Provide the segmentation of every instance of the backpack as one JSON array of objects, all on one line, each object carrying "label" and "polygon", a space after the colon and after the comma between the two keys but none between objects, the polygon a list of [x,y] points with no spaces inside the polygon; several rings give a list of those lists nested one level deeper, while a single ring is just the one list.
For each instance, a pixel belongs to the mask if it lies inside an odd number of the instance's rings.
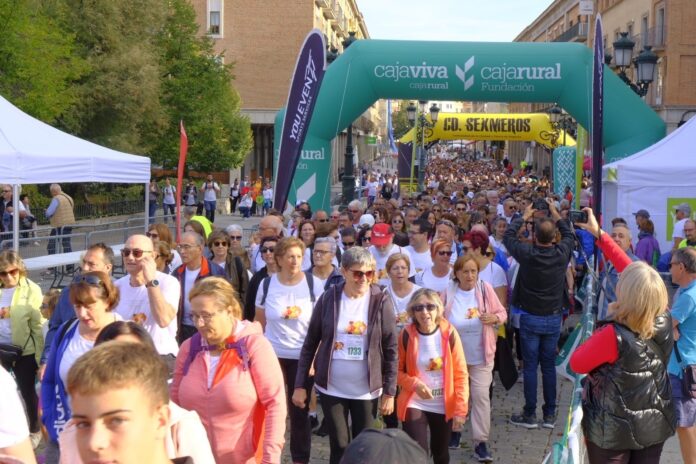
[{"label": "backpack", "polygon": [[[198,353],[202,351],[209,351],[216,348],[209,345],[204,347],[202,344],[202,338],[200,334],[196,333],[191,337],[190,350],[183,366],[183,376],[187,375],[190,366]],[[228,343],[225,345],[225,349],[235,349],[242,361],[242,366],[244,371],[249,370],[250,362],[248,351],[246,345],[247,337],[243,337],[234,343]]]},{"label": "backpack", "polygon": [[[302,271],[304,272],[309,289],[311,303],[314,304],[316,300],[314,292],[314,288],[313,275],[310,271]],[[265,304],[266,298],[270,284],[271,275],[263,279],[263,291],[262,298],[259,305],[263,306]]]}]

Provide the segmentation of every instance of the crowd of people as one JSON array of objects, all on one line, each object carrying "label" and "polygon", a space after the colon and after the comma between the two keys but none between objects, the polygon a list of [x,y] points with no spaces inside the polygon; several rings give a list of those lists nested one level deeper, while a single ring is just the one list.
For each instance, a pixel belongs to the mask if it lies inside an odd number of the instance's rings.
[{"label": "crowd of people", "polygon": [[[6,393],[0,405],[0,453],[32,464],[45,426],[45,463],[115,462],[278,463],[285,448],[293,463],[311,463],[313,436],[329,436],[331,464],[352,463],[366,442],[377,442],[373,428],[378,419],[386,430],[379,440],[398,440],[414,462],[449,463],[449,453],[467,439],[477,462],[493,462],[491,390],[497,370],[502,380],[520,372],[525,404],[506,420],[524,429],[555,428],[558,417],[555,361],[565,317],[582,309],[574,296],[585,275],[594,273],[590,259],[595,243],[602,252],[596,332],[571,355],[570,364],[575,373],[585,374],[582,424],[590,462],[658,462],[665,441],[677,432],[685,463],[696,460],[696,381],[689,366],[696,363],[696,229],[686,205],[681,205],[669,265],[673,284],[680,287],[669,310],[666,284],[656,270],[661,258],[647,210],[634,214],[642,234],[634,245],[626,220],[616,217],[606,233],[598,226],[584,192],[586,222],[569,220],[573,194],[554,195],[547,179],[526,171],[514,173],[490,160],[435,159],[430,163],[425,193],[399,196],[396,179],[383,173],[365,173],[367,204],[355,199],[345,210],[315,211],[302,200],[288,218],[262,202],[260,224],[246,246],[241,225],[215,228],[214,200],[204,200],[205,216],[192,201],[184,210],[186,220],[178,244],[167,224],[151,223],[145,235],[131,235],[120,252],[125,276],[113,278],[114,251],[104,244],[94,244],[83,254],[80,270],[67,288],[45,294],[29,278],[20,256],[13,251],[0,252],[0,390]],[[245,208],[243,187],[234,183],[231,208]],[[540,369],[543,405],[536,405]],[[470,421],[472,437],[461,437],[465,422]],[[210,178],[202,188],[218,192]]]}]

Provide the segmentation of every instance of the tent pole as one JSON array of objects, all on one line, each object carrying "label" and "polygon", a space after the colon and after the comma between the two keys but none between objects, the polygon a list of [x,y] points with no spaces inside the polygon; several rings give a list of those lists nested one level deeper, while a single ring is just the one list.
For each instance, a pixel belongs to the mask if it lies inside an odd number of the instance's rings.
[{"label": "tent pole", "polygon": [[144,233],[148,232],[149,224],[149,183],[148,181],[145,185],[145,214],[144,229]]},{"label": "tent pole", "polygon": [[20,187],[17,183],[12,185],[13,193],[13,198],[12,202],[13,210],[13,248],[15,252],[19,252],[19,213],[19,197]]}]

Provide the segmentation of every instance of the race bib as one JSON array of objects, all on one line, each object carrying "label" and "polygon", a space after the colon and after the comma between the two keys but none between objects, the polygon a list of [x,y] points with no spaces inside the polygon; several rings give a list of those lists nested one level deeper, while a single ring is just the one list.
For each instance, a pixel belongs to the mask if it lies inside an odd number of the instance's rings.
[{"label": "race bib", "polygon": [[442,397],[444,393],[443,388],[443,373],[442,369],[443,365],[443,360],[441,356],[436,358],[431,358],[430,363],[425,373],[426,382],[431,391],[434,398]]},{"label": "race bib", "polygon": [[363,335],[357,335],[345,333],[338,333],[334,345],[333,358],[354,361],[362,361],[364,358],[364,350]]}]

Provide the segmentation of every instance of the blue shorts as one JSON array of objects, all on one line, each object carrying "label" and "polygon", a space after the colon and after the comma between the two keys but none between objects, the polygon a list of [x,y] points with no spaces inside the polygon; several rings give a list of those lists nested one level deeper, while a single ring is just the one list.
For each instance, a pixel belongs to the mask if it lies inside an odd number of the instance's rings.
[{"label": "blue shorts", "polygon": [[669,377],[672,389],[672,396],[677,419],[677,426],[686,428],[696,426],[696,400],[689,397],[684,397],[681,383],[681,379],[669,373]]}]

